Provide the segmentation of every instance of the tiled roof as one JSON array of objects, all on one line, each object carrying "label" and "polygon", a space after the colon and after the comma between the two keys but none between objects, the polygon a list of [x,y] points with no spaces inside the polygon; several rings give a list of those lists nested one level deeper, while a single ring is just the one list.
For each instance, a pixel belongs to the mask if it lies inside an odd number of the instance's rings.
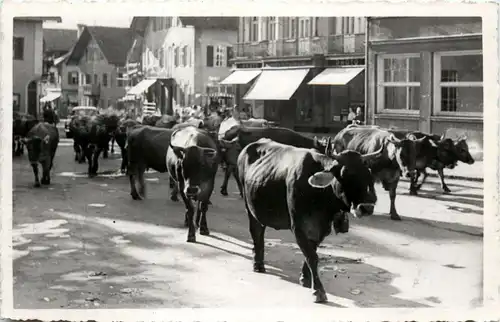
[{"label": "tiled roof", "polygon": [[67,51],[71,50],[71,49],[78,39],[77,34],[77,30],[65,29],[47,29],[43,28],[43,38],[45,46],[45,52],[63,51]]},{"label": "tiled roof", "polygon": [[183,17],[179,17],[183,25],[188,25],[196,27],[194,28],[207,29],[212,29],[233,30],[238,30],[239,22],[238,17],[200,17],[202,16],[194,17],[189,17],[185,16]]},{"label": "tiled roof", "polygon": [[133,33],[129,28],[106,27],[98,26],[87,26],[86,28],[97,43],[109,63],[112,64],[122,66],[126,64],[127,54],[133,43],[134,38]]}]

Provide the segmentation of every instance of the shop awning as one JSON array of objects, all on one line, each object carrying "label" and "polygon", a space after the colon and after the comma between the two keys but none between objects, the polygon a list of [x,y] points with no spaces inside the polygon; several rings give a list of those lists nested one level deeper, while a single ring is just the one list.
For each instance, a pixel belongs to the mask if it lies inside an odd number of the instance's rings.
[{"label": "shop awning", "polygon": [[319,74],[308,83],[308,85],[344,85],[348,84],[351,80],[365,69],[362,67],[341,67],[337,68],[328,68]]},{"label": "shop awning", "polygon": [[259,70],[236,70],[226,78],[222,81],[221,80],[220,84],[225,85],[233,84],[237,85],[242,84],[247,84],[258,76],[263,71]]},{"label": "shop awning", "polygon": [[245,100],[289,100],[303,81],[310,69],[289,69],[287,70],[264,70],[251,88],[243,98]]},{"label": "shop awning", "polygon": [[60,97],[61,97],[61,93],[56,92],[53,92],[49,93],[45,96],[40,99],[40,102],[44,103],[47,102],[51,102]]},{"label": "shop awning", "polygon": [[127,95],[138,95],[144,92],[145,91],[157,81],[156,79],[147,79],[143,80],[133,87],[125,94]]}]

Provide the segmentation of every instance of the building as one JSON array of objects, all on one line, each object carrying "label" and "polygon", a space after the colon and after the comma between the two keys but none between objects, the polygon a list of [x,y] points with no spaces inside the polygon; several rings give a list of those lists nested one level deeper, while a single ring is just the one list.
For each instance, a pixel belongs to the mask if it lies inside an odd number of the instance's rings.
[{"label": "building", "polygon": [[126,64],[127,54],[133,43],[133,34],[129,28],[104,27],[100,26],[86,26],[80,25],[78,40],[68,56],[63,66],[62,83],[63,99],[67,101],[68,105],[88,105],[103,108],[116,105],[118,99],[125,95],[125,78],[122,71]]},{"label": "building", "polygon": [[13,111],[28,113],[34,116],[40,116],[40,112],[39,99],[41,95],[41,87],[40,82],[43,71],[43,21],[62,21],[60,17],[15,17],[13,23]]},{"label": "building", "polygon": [[62,67],[65,60],[69,55],[69,53],[77,40],[77,30],[63,29],[50,29],[44,28],[43,33],[43,58],[42,91],[43,96],[40,101],[43,104],[50,104],[58,110],[61,116],[66,116],[67,112],[67,107],[60,98],[62,94],[61,88],[62,80]]},{"label": "building", "polygon": [[481,17],[378,17],[368,19],[367,68],[367,122],[385,127],[395,127],[434,133],[445,134],[449,137],[456,137],[466,133],[471,153],[478,159],[482,154],[483,116],[483,69],[482,46],[482,26]]},{"label": "building", "polygon": [[364,106],[365,19],[358,17],[240,17],[239,21],[238,42],[236,50],[236,56],[231,62],[234,68],[233,73],[221,83],[225,84],[234,84],[238,103],[249,108],[254,117],[261,117],[277,122],[282,126],[305,132],[327,132],[336,131],[344,125],[350,107]]},{"label": "building", "polygon": [[193,104],[203,105],[206,101],[205,97],[211,85],[216,85],[230,73],[229,61],[232,57],[233,45],[237,42],[238,18],[232,17],[134,17],[130,27],[136,34],[135,44],[129,53],[129,69],[130,85],[134,86],[128,91],[128,95],[139,95],[146,91],[146,100],[155,102],[157,107],[164,113],[172,114],[174,106],[185,106]]}]

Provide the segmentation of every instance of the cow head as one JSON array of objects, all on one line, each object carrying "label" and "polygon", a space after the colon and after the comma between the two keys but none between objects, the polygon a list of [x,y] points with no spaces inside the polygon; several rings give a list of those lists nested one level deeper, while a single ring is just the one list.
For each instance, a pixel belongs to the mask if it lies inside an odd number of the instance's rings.
[{"label": "cow head", "polygon": [[38,162],[42,162],[49,157],[49,153],[50,135],[47,135],[42,138],[38,136],[34,136],[26,138],[22,138],[21,141],[27,147],[29,160],[31,163]]},{"label": "cow head", "polygon": [[463,136],[459,138],[454,142],[455,151],[458,160],[467,164],[474,164],[474,160],[471,155],[469,151],[469,148],[467,142],[466,143],[467,137]]},{"label": "cow head", "polygon": [[[392,134],[386,138],[387,139],[386,145],[387,147],[389,157],[396,160],[402,173],[402,176],[410,178],[412,177],[415,171],[416,151],[416,141],[409,138],[399,139]],[[418,141],[423,139],[419,139]]]},{"label": "cow head", "polygon": [[455,147],[453,141],[449,138],[444,138],[444,134],[437,143],[438,147],[437,148],[437,161],[448,168],[453,169],[456,165],[457,159]]},{"label": "cow head", "polygon": [[241,152],[242,148],[242,147],[239,142],[239,137],[237,136],[231,140],[219,139],[219,146],[222,154],[223,154],[225,162],[231,165],[236,165],[239,154]]},{"label": "cow head", "polygon": [[210,148],[204,148],[196,146],[185,147],[175,146],[170,143],[170,147],[179,160],[180,168],[183,177],[178,180],[184,180],[184,193],[188,198],[197,199],[201,197],[200,193],[207,191],[207,186],[211,183],[213,186],[213,170],[217,160],[217,151]]},{"label": "cow head", "polygon": [[377,200],[372,175],[369,169],[369,165],[382,155],[383,147],[377,151],[373,153],[362,155],[356,151],[346,150],[338,154],[331,150],[330,138],[328,140],[327,157],[331,158],[333,162],[329,163],[322,171],[316,173],[309,177],[308,184],[315,188],[325,188],[332,185],[335,196],[340,199],[349,207],[354,208],[354,214],[359,217],[373,214],[374,206]]}]

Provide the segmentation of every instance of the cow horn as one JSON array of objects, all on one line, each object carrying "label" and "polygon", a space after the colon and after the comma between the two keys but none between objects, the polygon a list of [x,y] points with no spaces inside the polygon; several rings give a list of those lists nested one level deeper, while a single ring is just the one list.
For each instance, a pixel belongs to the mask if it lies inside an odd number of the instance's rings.
[{"label": "cow horn", "polygon": [[362,160],[366,162],[378,158],[382,153],[384,146],[382,145],[380,149],[374,152],[367,154],[365,154],[361,156]]},{"label": "cow horn", "polygon": [[442,134],[441,138],[440,136],[440,141],[441,141],[445,139],[445,134]]},{"label": "cow horn", "polygon": [[400,143],[400,141],[392,132],[391,135],[386,139],[390,142],[396,144]]},{"label": "cow horn", "polygon": [[336,155],[332,148],[331,143],[331,137],[328,136],[326,141],[325,150],[325,155],[332,155],[330,156]]}]

